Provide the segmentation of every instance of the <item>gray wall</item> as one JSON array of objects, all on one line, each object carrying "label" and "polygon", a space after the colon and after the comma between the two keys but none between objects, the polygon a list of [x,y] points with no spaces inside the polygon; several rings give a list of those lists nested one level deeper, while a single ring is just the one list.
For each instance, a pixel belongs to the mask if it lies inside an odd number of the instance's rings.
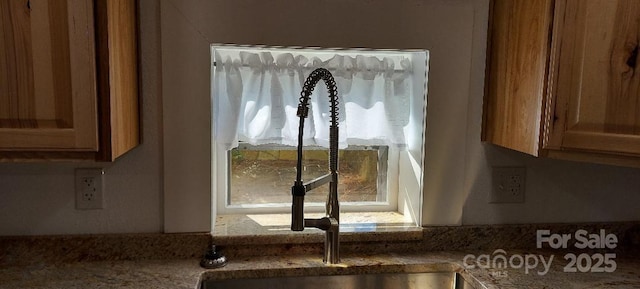
[{"label": "gray wall", "polygon": [[[73,168],[93,164],[0,164],[0,235],[145,232],[174,231],[207,231],[211,224],[210,172],[209,75],[209,43],[222,43],[391,48],[428,48],[431,54],[428,105],[428,119],[423,224],[495,224],[506,223],[640,220],[640,170],[534,158],[481,143],[480,137],[488,1],[458,0],[364,0],[352,1],[336,0],[314,1],[277,0],[141,0],[143,144],[114,164],[104,164],[106,171],[107,209],[99,211],[78,211],[74,210]],[[528,167],[525,204],[487,204],[487,195],[490,189],[490,167],[501,165],[520,165]]]}]

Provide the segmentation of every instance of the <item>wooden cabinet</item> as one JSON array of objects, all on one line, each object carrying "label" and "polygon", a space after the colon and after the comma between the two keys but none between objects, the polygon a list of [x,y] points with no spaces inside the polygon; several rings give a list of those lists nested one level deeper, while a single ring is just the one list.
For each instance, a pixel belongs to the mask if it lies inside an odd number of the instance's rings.
[{"label": "wooden cabinet", "polygon": [[637,71],[640,34],[640,0],[547,0],[525,1],[494,0],[491,4],[483,128],[483,140],[532,155],[620,165],[640,166],[640,69]]},{"label": "wooden cabinet", "polygon": [[137,145],[139,141],[136,0],[1,0],[0,5],[0,160],[6,161],[25,160],[59,159],[111,161]]}]

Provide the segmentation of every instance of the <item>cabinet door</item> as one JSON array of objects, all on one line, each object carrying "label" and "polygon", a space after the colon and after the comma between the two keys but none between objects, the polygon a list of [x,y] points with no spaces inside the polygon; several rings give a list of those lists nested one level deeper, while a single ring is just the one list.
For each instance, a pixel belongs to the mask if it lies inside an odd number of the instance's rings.
[{"label": "cabinet door", "polygon": [[491,143],[537,156],[540,148],[541,130],[546,83],[549,54],[553,1],[549,0],[525,0],[521,1],[503,0],[493,0],[491,4],[487,54],[487,61],[482,139]]},{"label": "cabinet door", "polygon": [[97,122],[96,69],[94,34],[93,0],[1,0],[0,5],[0,150],[14,150],[97,151],[98,147]]},{"label": "cabinet door", "polygon": [[555,52],[551,81],[555,83],[553,94],[555,98],[555,118],[549,138],[544,146],[553,149],[563,149],[626,154],[640,154],[640,72],[638,60],[640,40],[640,0],[568,0],[556,2],[556,28],[554,32]]}]

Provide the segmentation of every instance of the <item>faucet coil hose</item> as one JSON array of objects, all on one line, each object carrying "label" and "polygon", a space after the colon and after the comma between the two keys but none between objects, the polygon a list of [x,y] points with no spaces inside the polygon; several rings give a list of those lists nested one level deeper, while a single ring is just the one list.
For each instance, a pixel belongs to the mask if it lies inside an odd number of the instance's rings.
[{"label": "faucet coil hose", "polygon": [[[330,134],[329,139],[330,147],[337,148],[338,140],[339,101],[337,93],[337,88],[335,80],[330,72],[324,68],[317,68],[307,78],[302,89],[297,115],[302,118],[306,118],[308,113],[309,98],[320,79],[324,81],[329,93],[331,119],[330,126]],[[338,167],[338,150],[330,151],[329,162],[329,167],[332,172],[336,172]]]},{"label": "faucet coil hose", "polygon": [[306,113],[308,111],[309,99],[310,95],[311,95],[320,79],[324,81],[327,87],[329,93],[331,114],[332,116],[331,125],[337,127],[339,118],[339,103],[336,83],[331,73],[326,68],[317,68],[306,79],[299,99],[300,103],[299,105],[298,116],[300,116],[301,109],[305,114],[303,117],[306,117]]}]

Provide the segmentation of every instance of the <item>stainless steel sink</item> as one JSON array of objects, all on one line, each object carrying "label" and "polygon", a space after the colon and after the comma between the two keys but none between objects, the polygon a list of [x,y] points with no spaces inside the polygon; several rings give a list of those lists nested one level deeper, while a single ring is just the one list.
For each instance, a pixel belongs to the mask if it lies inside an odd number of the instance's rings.
[{"label": "stainless steel sink", "polygon": [[264,289],[366,289],[393,289],[398,288],[421,289],[468,289],[473,288],[470,283],[466,282],[458,273],[452,272],[432,272],[428,273],[399,273],[377,274],[343,275],[305,276],[290,277],[252,278],[222,280],[207,280],[202,283],[202,289],[232,289],[241,288]]}]

